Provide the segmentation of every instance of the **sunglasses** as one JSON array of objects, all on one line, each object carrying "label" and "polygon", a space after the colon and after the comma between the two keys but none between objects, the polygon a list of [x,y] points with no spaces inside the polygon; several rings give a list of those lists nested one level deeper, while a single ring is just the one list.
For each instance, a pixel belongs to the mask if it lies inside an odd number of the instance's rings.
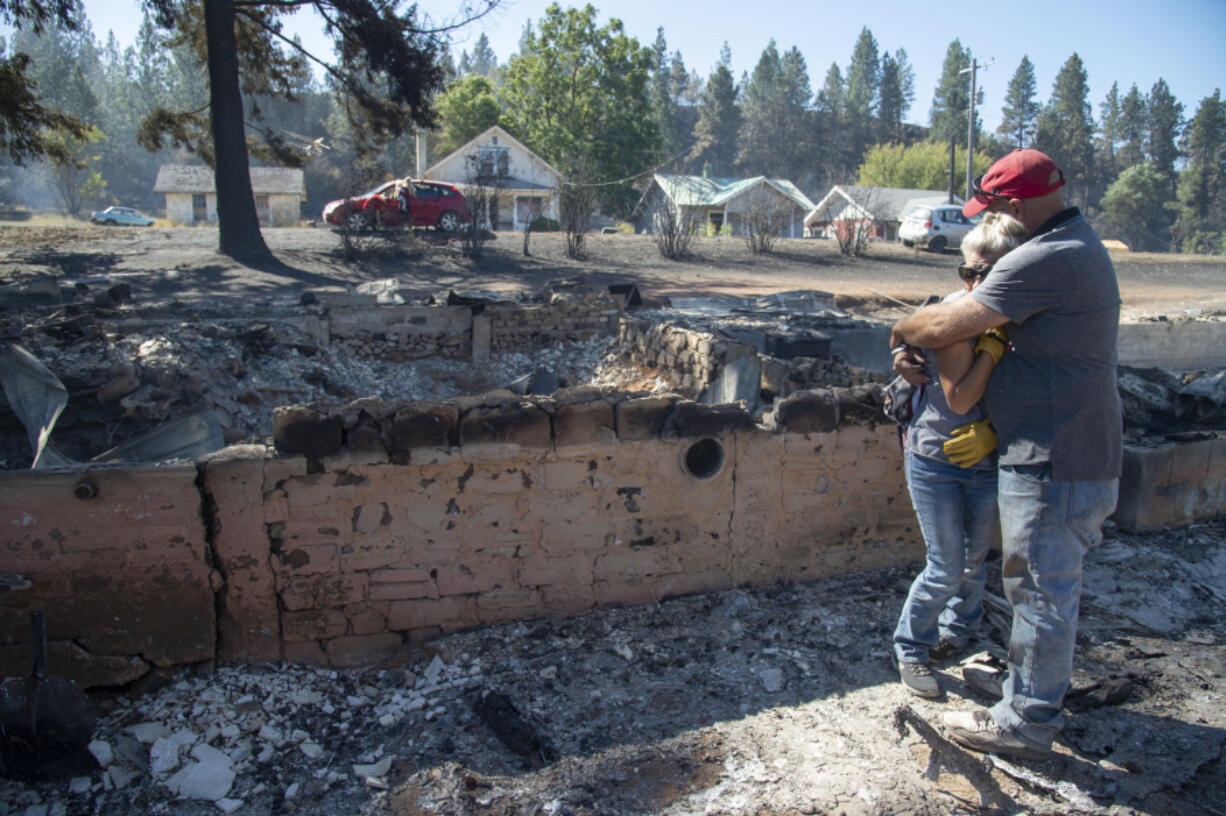
[{"label": "sunglasses", "polygon": [[988,191],[982,188],[982,183],[985,173],[975,177],[972,181],[972,193],[976,196],[982,196],[993,199],[1007,201],[1011,197]]},{"label": "sunglasses", "polygon": [[965,282],[972,282],[987,276],[991,270],[993,265],[981,266],[970,266],[964,262],[958,264],[957,271],[960,279]]},{"label": "sunglasses", "polygon": [[[986,190],[981,185],[986,172],[974,178],[971,185],[973,195],[980,196],[996,200],[1007,201],[1011,199],[1011,196],[1004,195]],[[1064,181],[1063,171],[1057,167],[1056,171],[1059,175],[1059,181],[1061,185]]]}]

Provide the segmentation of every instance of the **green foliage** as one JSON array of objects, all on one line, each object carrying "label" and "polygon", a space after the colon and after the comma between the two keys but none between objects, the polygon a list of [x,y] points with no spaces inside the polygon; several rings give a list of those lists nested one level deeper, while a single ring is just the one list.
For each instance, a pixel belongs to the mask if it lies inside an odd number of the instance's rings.
[{"label": "green foliage", "polygon": [[695,145],[692,155],[700,165],[710,163],[712,175],[719,176],[731,175],[736,157],[737,143],[741,120],[741,113],[738,103],[738,92],[729,66],[731,55],[726,42],[721,52],[721,57],[709,77],[699,103],[698,120],[694,130]]},{"label": "green foliage", "polygon": [[482,74],[472,73],[451,84],[439,98],[437,104],[442,131],[437,147],[440,155],[447,155],[490,127],[499,123],[501,112],[492,83]]},{"label": "green foliage", "polygon": [[555,232],[560,230],[561,226],[558,220],[542,215],[537,217],[530,222],[530,230],[534,232]]},{"label": "green foliage", "polygon": [[563,9],[555,3],[550,6],[534,30],[526,33],[526,51],[512,58],[500,94],[506,123],[518,138],[565,173],[567,166],[583,165],[587,182],[604,185],[594,189],[609,214],[630,212],[639,194],[627,179],[649,169],[658,153],[659,137],[647,92],[652,54],[626,33],[620,20],[613,19],[598,28],[595,9],[589,4],[582,9]]},{"label": "green foliage", "polygon": [[1039,105],[1035,99],[1036,89],[1036,80],[1033,66],[1025,54],[1009,83],[1002,112],[1002,121],[996,131],[1013,147],[1027,147],[1034,136],[1035,123],[1039,112]]},{"label": "green foliage", "polygon": [[97,128],[89,128],[81,139],[64,133],[52,133],[47,137],[56,143],[56,149],[50,157],[50,175],[57,196],[64,211],[70,216],[78,216],[84,206],[101,202],[106,191],[106,184],[97,168],[99,157],[95,146],[106,138]]},{"label": "green foliage", "polygon": [[859,157],[872,139],[878,107],[881,76],[881,61],[879,57],[878,45],[870,30],[865,26],[860,32],[848,66],[846,86],[846,106],[845,127],[849,129],[848,138],[853,156]]},{"label": "green foliage", "polygon": [[1083,62],[1075,52],[1062,67],[1054,81],[1050,100],[1037,119],[1034,147],[1048,154],[1062,170],[1068,182],[1068,196],[1083,207],[1089,204],[1089,194],[1095,175],[1093,141],[1095,129],[1088,97],[1087,75]]},{"label": "green foliage", "polygon": [[1120,103],[1120,113],[1117,128],[1117,139],[1119,146],[1117,153],[1117,166],[1121,171],[1145,161],[1145,146],[1148,130],[1148,113],[1146,100],[1140,93],[1137,87],[1134,83]]},{"label": "green foliage", "polygon": [[1119,237],[1135,251],[1160,251],[1168,248],[1170,219],[1165,204],[1168,199],[1166,193],[1167,179],[1150,161],[1127,169],[1107,189],[1102,200],[1102,219],[1104,237]]},{"label": "green foliage", "polygon": [[792,179],[803,183],[803,175],[812,163],[813,128],[807,105],[812,94],[803,57],[794,46],[781,57],[773,39],[764,50],[743,91],[742,124],[736,161],[741,173],[748,176],[763,175]]},{"label": "green foliage", "polygon": [[967,113],[969,105],[970,74],[959,72],[971,66],[970,50],[962,47],[959,40],[955,40],[948,45],[939,82],[935,91],[930,112],[930,139],[948,144],[951,140],[965,140],[967,129]]},{"label": "green foliage", "polygon": [[[868,150],[858,171],[856,183],[861,186],[875,186],[908,189],[947,191],[949,184],[949,145],[926,141],[907,146],[895,143],[875,145]],[[961,195],[965,189],[966,147],[955,148],[955,169],[954,188],[956,194]],[[976,152],[974,159],[974,171],[976,175],[986,171],[994,161],[990,154]]]},{"label": "green foliage", "polygon": [[1177,201],[1178,214],[1172,230],[1174,243],[1181,251],[1205,254],[1219,254],[1226,250],[1226,105],[1216,89],[1213,95],[1202,100],[1185,132],[1184,147],[1189,161],[1179,177]]},{"label": "green foliage", "polygon": [[1183,105],[1176,100],[1163,79],[1159,78],[1151,90],[1147,103],[1149,131],[1147,146],[1147,157],[1167,179],[1170,195],[1174,196],[1176,180],[1175,165],[1180,153],[1177,143],[1182,125]]},{"label": "green foliage", "polygon": [[878,142],[902,142],[904,138],[903,121],[909,111],[914,100],[914,72],[909,63],[906,50],[899,48],[892,57],[888,52],[882,54],[880,63],[881,77],[878,100]]}]

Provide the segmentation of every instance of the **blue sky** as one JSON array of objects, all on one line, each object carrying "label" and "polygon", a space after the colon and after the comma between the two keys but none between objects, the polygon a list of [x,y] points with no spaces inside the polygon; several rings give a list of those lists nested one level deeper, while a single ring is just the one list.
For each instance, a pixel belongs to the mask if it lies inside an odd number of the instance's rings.
[{"label": "blue sky", "polygon": [[[616,3],[595,3],[601,23],[614,16],[622,20],[628,34],[649,46],[662,25],[670,51],[679,50],[688,68],[706,76],[717,61],[722,43],[729,42],[735,76],[751,70],[772,37],[781,52],[795,45],[805,57],[814,91],[820,88],[830,64],[837,61],[844,73],[860,30],[867,25],[883,51],[905,48],[916,74],[916,101],[907,119],[924,125],[948,44],[956,37],[982,63],[994,58],[996,63],[978,75],[985,102],[979,113],[988,130],[997,127],[1007,85],[1024,54],[1035,66],[1039,102],[1047,101],[1056,73],[1075,51],[1086,66],[1093,113],[1115,80],[1123,94],[1134,82],[1145,94],[1161,76],[1191,117],[1201,99],[1226,86],[1226,0],[1170,0],[1161,4],[1131,0],[1031,0],[1027,3],[946,4],[928,0],[857,2],[821,0],[807,4],[766,0],[749,3],[689,0],[620,0]],[[454,46],[457,57],[484,31],[501,63],[517,50],[524,22],[540,20],[550,0],[504,0],[504,4],[484,19],[456,33]],[[109,28],[126,45],[134,38],[140,19],[138,0],[84,0],[96,34],[103,41]],[[299,13],[287,25],[320,55],[331,54],[314,13]],[[419,8],[442,19],[455,14],[456,3],[421,0]]]}]

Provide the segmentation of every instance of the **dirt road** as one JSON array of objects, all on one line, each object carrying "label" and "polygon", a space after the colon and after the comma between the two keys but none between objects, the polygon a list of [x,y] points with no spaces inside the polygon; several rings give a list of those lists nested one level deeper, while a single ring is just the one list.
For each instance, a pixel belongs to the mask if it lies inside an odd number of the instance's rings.
[{"label": "dirt road", "polygon": [[[330,228],[265,229],[265,239],[279,262],[257,270],[218,254],[215,228],[109,228],[86,226],[77,229],[0,226],[0,283],[47,273],[74,280],[112,278],[132,285],[137,303],[162,304],[175,300],[199,308],[224,310],[228,301],[250,306],[256,301],[295,302],[305,290],[328,291],[383,278],[396,278],[406,298],[448,291],[537,292],[549,279],[582,278],[594,286],[635,281],[646,296],[755,295],[799,289],[818,289],[841,295],[841,306],[872,310],[890,303],[873,292],[911,302],[955,288],[957,253],[935,255],[890,244],[874,244],[867,258],[848,259],[839,255],[834,241],[781,239],[769,255],[753,256],[742,241],[730,238],[697,238],[690,258],[680,261],[663,260],[649,236],[593,235],[587,238],[588,259],[579,262],[566,257],[561,233],[532,234],[529,257],[522,255],[522,234],[499,233],[480,259],[465,259],[456,243],[437,246],[407,239],[363,238],[361,259],[345,260],[338,237]],[[1127,317],[1226,313],[1226,259],[1148,254],[1114,255]]]}]

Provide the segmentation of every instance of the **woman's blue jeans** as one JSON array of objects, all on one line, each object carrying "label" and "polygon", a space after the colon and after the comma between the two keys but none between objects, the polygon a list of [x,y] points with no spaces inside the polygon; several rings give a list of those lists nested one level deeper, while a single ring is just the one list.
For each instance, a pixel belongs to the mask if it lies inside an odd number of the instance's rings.
[{"label": "woman's blue jeans", "polygon": [[966,643],[977,631],[983,616],[983,597],[986,573],[985,560],[999,529],[996,468],[966,468],[906,452],[905,465],[909,491],[927,549],[926,566],[912,583],[893,637],[895,653],[900,662],[929,663],[928,651],[942,638],[961,645]]}]

